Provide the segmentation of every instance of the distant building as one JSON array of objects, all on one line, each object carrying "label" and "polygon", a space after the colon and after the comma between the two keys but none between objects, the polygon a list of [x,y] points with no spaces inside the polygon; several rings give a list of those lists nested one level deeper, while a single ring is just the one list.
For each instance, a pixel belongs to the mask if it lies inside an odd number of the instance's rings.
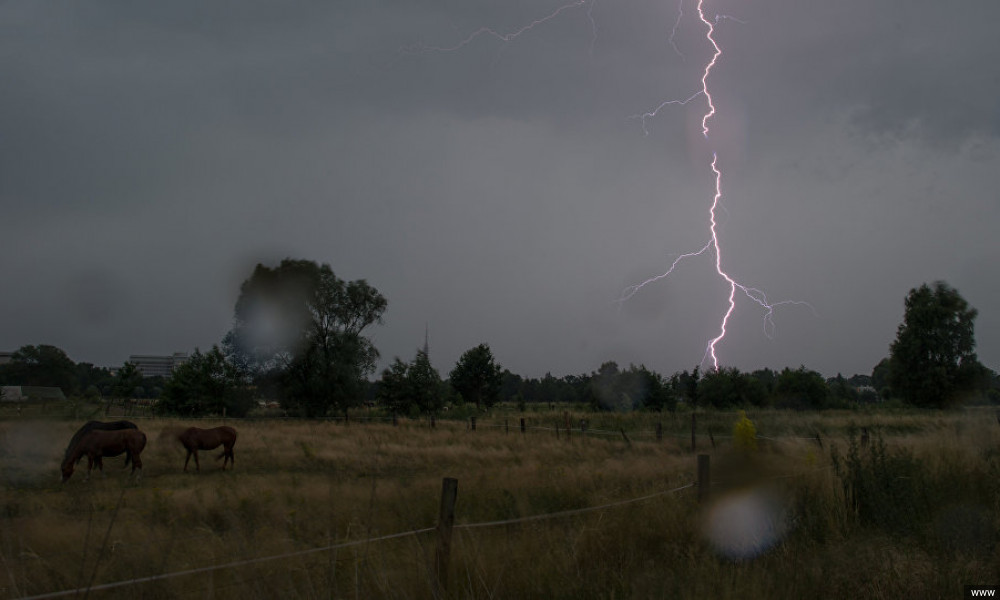
[{"label": "distant building", "polygon": [[13,352],[0,352],[0,365],[6,364],[11,362],[12,358]]},{"label": "distant building", "polygon": [[185,363],[188,359],[187,353],[176,352],[172,355],[161,356],[159,355],[130,355],[128,362],[134,363],[138,371],[145,377],[151,377],[158,376],[169,377],[176,368]]}]

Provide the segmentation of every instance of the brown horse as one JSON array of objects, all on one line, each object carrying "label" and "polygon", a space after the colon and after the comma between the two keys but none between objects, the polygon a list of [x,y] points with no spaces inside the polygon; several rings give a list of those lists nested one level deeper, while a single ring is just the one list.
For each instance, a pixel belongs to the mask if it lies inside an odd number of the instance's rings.
[{"label": "brown horse", "polygon": [[[135,423],[124,420],[111,422],[89,421],[80,428],[72,437],[64,453],[64,460],[67,460],[76,445],[82,437],[91,431],[96,430],[110,430],[133,429],[138,429]],[[130,463],[130,456],[126,451],[126,456],[125,467]],[[84,455],[85,454],[78,454],[77,464]]]},{"label": "brown horse", "polygon": [[103,472],[103,456],[113,457],[126,453],[131,457],[133,475],[138,468],[141,475],[142,463],[140,456],[146,444],[146,435],[138,429],[123,429],[110,431],[94,430],[83,435],[65,458],[61,466],[62,476],[62,481],[66,482],[73,474],[74,466],[82,456],[86,455],[88,459],[87,480],[95,464]]},{"label": "brown horse", "polygon": [[196,464],[196,470],[200,471],[200,467],[197,450],[212,450],[222,445],[224,450],[217,458],[224,458],[222,467],[225,471],[227,461],[234,466],[234,460],[233,447],[237,438],[236,430],[227,426],[223,426],[210,429],[202,429],[194,427],[190,427],[178,435],[178,439],[187,451],[184,469],[186,473],[190,457],[194,456]]}]

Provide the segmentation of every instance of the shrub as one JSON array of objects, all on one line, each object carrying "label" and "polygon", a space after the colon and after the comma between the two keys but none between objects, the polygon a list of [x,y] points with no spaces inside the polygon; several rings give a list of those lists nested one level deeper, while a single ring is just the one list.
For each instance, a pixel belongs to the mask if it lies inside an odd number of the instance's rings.
[{"label": "shrub", "polygon": [[741,451],[749,452],[757,450],[756,428],[752,421],[747,417],[744,411],[740,411],[740,416],[735,425],[733,431],[734,446]]}]

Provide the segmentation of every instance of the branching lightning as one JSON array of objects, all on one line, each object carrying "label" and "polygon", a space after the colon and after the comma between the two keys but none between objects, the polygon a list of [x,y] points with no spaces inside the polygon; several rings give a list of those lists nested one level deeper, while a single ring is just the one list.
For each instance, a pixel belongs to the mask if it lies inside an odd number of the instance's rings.
[{"label": "branching lightning", "polygon": [[592,27],[592,47],[597,34],[597,26],[592,14],[593,7],[597,0],[575,0],[575,1],[562,5],[549,14],[528,23],[513,31],[506,33],[502,33],[490,27],[481,27],[456,44],[450,47],[432,46],[418,44],[404,48],[404,52],[413,53],[430,51],[435,52],[451,52],[456,51],[468,45],[480,37],[485,36],[492,37],[503,42],[509,42],[529,31],[560,16],[563,12],[584,6],[588,6],[587,15]]},{"label": "branching lightning", "polygon": [[[702,364],[710,360],[714,369],[719,368],[717,345],[725,338],[729,321],[735,311],[737,290],[764,309],[764,334],[770,338],[774,331],[773,314],[776,306],[791,304],[810,306],[806,302],[798,301],[770,302],[761,290],[740,283],[725,271],[722,264],[722,251],[719,240],[717,215],[722,197],[722,177],[717,154],[713,152],[711,168],[714,175],[715,189],[709,213],[710,225],[709,229],[710,237],[708,243],[697,251],[683,254],[677,257],[666,272],[626,288],[620,297],[619,303],[629,299],[645,286],[669,276],[683,259],[702,255],[710,249],[714,251],[716,272],[729,286],[726,310],[720,323],[718,335],[708,341]],[[722,52],[714,36],[716,24],[725,18],[740,23],[745,22],[727,15],[716,15],[714,21],[707,20],[703,8],[704,0],[698,0],[697,15],[706,28],[706,37],[713,49],[713,55],[704,68],[701,80],[702,88],[685,100],[673,100],[662,103],[653,110],[635,117],[641,118],[644,133],[648,134],[646,123],[647,119],[655,117],[660,110],[669,105],[685,105],[700,96],[705,96],[707,109],[701,120],[703,137],[709,139],[708,121],[717,113],[708,85],[708,79]],[[670,37],[671,44],[682,14],[678,18]],[[683,1],[678,9],[680,14]]]},{"label": "branching lightning", "polygon": [[[723,268],[722,251],[719,238],[718,211],[722,209],[722,174],[717,153],[713,152],[710,167],[714,176],[714,194],[709,211],[709,239],[700,249],[677,256],[665,272],[623,289],[617,303],[624,303],[646,286],[668,277],[686,259],[700,256],[711,251],[714,255],[715,271],[729,286],[727,306],[720,323],[718,335],[708,341],[701,365],[711,360],[712,369],[719,369],[717,347],[725,338],[730,320],[735,310],[738,290],[764,310],[763,324],[764,334],[769,338],[773,336],[775,327],[773,319],[775,308],[782,305],[802,305],[813,309],[807,302],[792,300],[770,302],[763,291],[740,283]],[[657,116],[660,111],[669,106],[686,105],[700,97],[705,97],[707,108],[701,120],[703,138],[709,139],[709,121],[717,112],[708,84],[711,73],[723,53],[715,38],[715,26],[725,19],[744,24],[743,20],[727,15],[717,14],[711,20],[704,14],[704,0],[697,0],[696,11],[699,19],[706,29],[705,37],[713,49],[713,54],[705,66],[701,78],[701,88],[683,100],[669,100],[646,112],[628,117],[641,120],[643,134],[648,135],[647,121]],[[448,47],[438,46],[416,45],[404,49],[405,52],[451,52],[461,49],[480,37],[489,36],[506,43],[570,10],[587,6],[586,14],[592,26],[591,53],[596,42],[598,28],[592,13],[597,0],[575,0],[557,8],[552,12],[508,33],[502,33],[488,27],[481,27],[456,44]],[[678,0],[678,16],[673,25],[668,41],[678,55],[684,57],[674,40],[684,16],[683,9],[684,0]]]}]

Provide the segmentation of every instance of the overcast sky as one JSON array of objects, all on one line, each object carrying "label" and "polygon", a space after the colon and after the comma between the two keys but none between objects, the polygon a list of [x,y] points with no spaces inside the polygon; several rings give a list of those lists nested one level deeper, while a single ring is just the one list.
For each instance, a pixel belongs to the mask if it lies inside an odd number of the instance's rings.
[{"label": "overcast sky", "polygon": [[341,279],[365,279],[389,299],[384,324],[368,330],[384,359],[412,359],[429,327],[432,363],[446,376],[462,352],[485,341],[503,366],[528,377],[594,372],[604,360],[640,364],[666,374],[698,365],[726,310],[727,283],[715,273],[712,253],[681,262],[675,272],[618,305],[623,288],[665,271],[676,256],[708,243],[713,151],[722,173],[719,237],[724,270],[775,300],[802,300],[811,304],[777,306],[772,337],[766,336],[762,308],[739,296],[727,336],[717,347],[720,364],[746,370],[804,365],[828,375],[866,373],[889,352],[909,290],[927,281],[946,280],[980,311],[976,329],[980,360],[1000,369],[1000,284],[997,280],[1000,170],[1000,4],[993,0],[891,2],[882,0],[705,0],[722,53],[707,82],[716,107],[707,141],[700,133],[705,97],[666,107],[644,125],[632,116],[696,93],[712,50],[692,0],[587,0],[505,42],[486,33],[449,52],[483,26],[505,35],[560,9],[561,0],[344,0],[306,3],[192,1],[71,3],[0,0],[0,351],[35,343],[57,345],[76,361],[116,367],[131,355],[209,349],[229,330],[240,284],[259,261],[274,266],[285,256],[328,263]]}]

